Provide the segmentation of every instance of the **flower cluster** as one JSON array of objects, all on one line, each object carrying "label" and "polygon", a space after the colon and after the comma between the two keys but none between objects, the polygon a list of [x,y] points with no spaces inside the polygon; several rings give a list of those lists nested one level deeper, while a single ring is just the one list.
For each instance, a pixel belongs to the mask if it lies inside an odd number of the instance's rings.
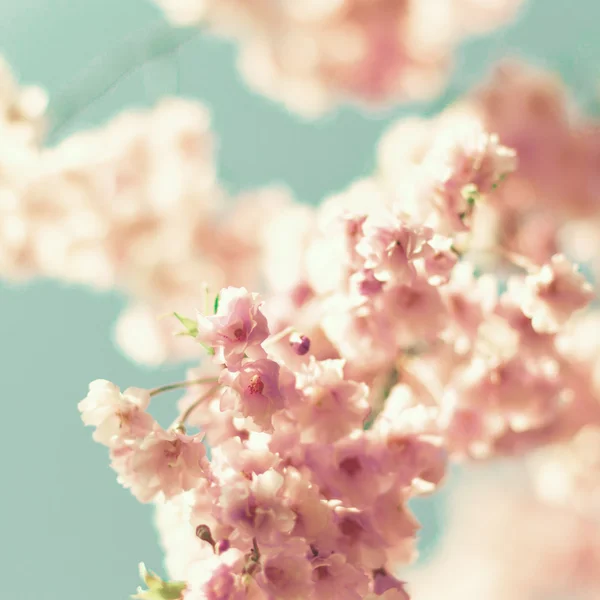
[{"label": "flower cluster", "polygon": [[[414,558],[417,523],[407,506],[409,498],[435,490],[444,477],[447,456],[453,459],[514,455],[555,442],[567,442],[588,426],[600,424],[600,405],[593,363],[575,351],[577,318],[594,297],[590,286],[567,257],[557,254],[540,266],[519,255],[507,254],[515,267],[503,289],[491,273],[479,276],[467,260],[479,209],[488,204],[517,165],[514,154],[469,114],[444,116],[433,139],[423,140],[418,153],[406,155],[404,186],[395,190],[384,173],[377,173],[313,210],[291,204],[267,224],[275,231],[285,228],[288,253],[266,247],[264,269],[274,288],[263,307],[257,295],[236,287],[223,288],[214,302],[214,315],[203,309],[195,320],[175,314],[184,327],[213,357],[189,373],[188,391],[180,403],[181,417],[165,431],[145,411],[150,396],[180,384],[146,392],[134,389],[121,394],[111,383],[95,382],[80,407],[85,423],[97,426],[95,438],[108,446],[119,481],[142,502],[156,501],[158,522],[170,575],[182,584],[177,593],[182,600],[249,598],[358,598],[406,599],[408,591],[392,573]],[[148,586],[172,585],[148,574]],[[201,433],[188,436],[184,424],[197,427]],[[207,461],[203,440],[211,447],[211,461]]]},{"label": "flower cluster", "polygon": [[240,44],[240,68],[248,83],[262,94],[282,102],[289,108],[303,115],[314,116],[345,100],[378,105],[413,99],[432,97],[444,84],[451,66],[451,54],[464,37],[496,27],[511,18],[522,0],[446,0],[305,0],[301,1],[255,0],[155,0],[175,25],[206,24],[211,30],[235,38]]},{"label": "flower cluster", "polygon": [[[579,117],[555,77],[518,63],[501,64],[490,80],[432,119],[401,119],[380,139],[375,171],[313,208],[293,201],[287,191],[268,187],[231,197],[217,179],[209,114],[201,104],[179,99],[162,100],[154,109],[124,113],[102,128],[71,136],[54,148],[43,147],[46,101],[39,88],[18,87],[3,61],[0,65],[0,273],[13,279],[38,275],[126,292],[131,302],[117,324],[117,342],[137,361],[151,363],[208,353],[185,381],[148,390],[95,381],[79,407],[84,423],[94,427],[93,439],[107,447],[119,482],[142,503],[153,503],[171,581],[143,569],[139,600],[391,600],[457,598],[530,600],[533,596],[559,592],[594,599],[600,591],[600,512],[600,323],[592,288],[573,259],[600,273],[599,124]],[[426,95],[440,85],[457,42],[468,33],[497,25],[512,15],[520,0],[218,0],[157,0],[177,24],[202,23],[241,42],[241,66],[253,86],[296,111],[313,116],[346,99],[375,105]],[[523,457],[524,472],[458,497],[440,553],[427,568],[410,573],[419,525],[407,503],[438,489],[450,462],[473,463],[497,457]],[[163,428],[148,412],[151,397],[182,387],[178,419]],[[173,321],[157,317],[172,312],[185,329],[173,335]]]},{"label": "flower cluster", "polygon": [[[146,411],[152,392],[131,388],[123,392],[107,381],[95,381],[79,407],[85,423],[95,427],[94,438],[108,447],[119,481],[142,502],[157,501],[160,529],[173,576],[185,582],[177,598],[184,600],[251,598],[280,599],[408,599],[403,583],[391,574],[393,568],[412,559],[418,525],[406,504],[411,497],[433,490],[445,474],[445,457],[440,433],[432,416],[409,404],[399,410],[398,418],[386,426],[364,430],[370,412],[367,386],[345,378],[342,360],[318,360],[310,351],[306,336],[299,342],[291,331],[271,336],[258,296],[239,287],[222,289],[215,315],[198,314],[197,323],[188,330],[212,354],[215,377],[194,380],[205,389],[169,430],[162,429]],[[203,434],[186,435],[184,422],[202,424],[211,448],[211,462],[207,462]],[[150,575],[145,576],[154,587],[161,585]],[[221,419],[211,419],[216,409]]]},{"label": "flower cluster", "polygon": [[[518,168],[479,213],[474,228],[473,246],[485,255],[477,257],[477,262],[498,263],[498,249],[519,253],[540,265],[562,249],[584,262],[598,266],[598,216],[597,201],[599,190],[597,175],[600,158],[600,130],[597,120],[581,117],[562,84],[555,75],[518,62],[503,62],[496,67],[490,80],[479,86],[454,106],[445,111],[443,119],[455,119],[457,114],[465,114],[480,120],[486,130],[495,132],[502,142],[515,150],[519,159]],[[422,141],[438,135],[438,122],[410,120],[397,124],[381,145],[381,159],[387,173],[398,180],[399,159],[411,151],[411,141],[415,141],[415,152]]]},{"label": "flower cluster", "polygon": [[[503,281],[490,274],[479,277],[469,261],[480,211],[491,205],[516,166],[515,155],[483,130],[479,119],[461,112],[442,116],[433,137],[419,139],[419,148],[411,149],[409,137],[403,157],[395,157],[395,180],[390,175],[391,162],[383,160],[380,171],[295,221],[298,245],[306,247],[303,255],[291,254],[287,265],[279,252],[276,267],[287,272],[288,286],[275,295],[270,308],[282,327],[297,325],[310,336],[316,356],[346,359],[346,373],[369,384],[371,405],[378,406],[395,383],[407,383],[416,403],[436,407],[451,451],[475,457],[518,452],[547,440],[569,436],[588,420],[597,417],[597,395],[591,390],[589,372],[556,346],[556,336],[573,314],[588,305],[594,296],[591,287],[573,265],[559,253],[540,266],[515,253],[505,253],[513,266],[506,289],[500,293]],[[386,138],[382,146],[387,155],[392,138]]]}]

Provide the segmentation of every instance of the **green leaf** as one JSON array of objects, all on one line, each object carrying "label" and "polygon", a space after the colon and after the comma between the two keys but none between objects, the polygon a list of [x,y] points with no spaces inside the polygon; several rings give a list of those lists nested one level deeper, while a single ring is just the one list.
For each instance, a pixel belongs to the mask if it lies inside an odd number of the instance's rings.
[{"label": "green leaf", "polygon": [[214,308],[214,314],[216,314],[218,310],[220,300],[220,296],[218,293],[215,298],[214,305],[213,310]]},{"label": "green leaf", "polygon": [[181,324],[185,327],[186,331],[180,333],[180,335],[188,335],[196,338],[198,334],[198,330],[196,321],[178,314],[178,313],[174,312],[173,315],[179,320]]},{"label": "green leaf", "polygon": [[181,600],[184,592],[187,586],[186,582],[174,581],[164,581],[157,575],[151,571],[148,571],[143,563],[140,564],[140,574],[148,590],[144,590],[140,587],[137,594],[131,597],[138,600]]},{"label": "green leaf", "polygon": [[[179,313],[172,313],[180,322],[186,328],[185,331],[179,332],[174,335],[181,336],[190,336],[196,338],[198,335],[198,330],[196,321],[178,314]],[[203,343],[201,343],[204,349],[211,355],[215,354],[214,348],[211,347]]]}]

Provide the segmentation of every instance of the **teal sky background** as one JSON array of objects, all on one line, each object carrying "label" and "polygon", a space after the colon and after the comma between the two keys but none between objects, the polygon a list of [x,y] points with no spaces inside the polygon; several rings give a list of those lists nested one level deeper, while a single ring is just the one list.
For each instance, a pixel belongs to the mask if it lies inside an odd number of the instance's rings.
[{"label": "teal sky background", "polygon": [[[183,366],[151,370],[134,365],[113,347],[112,325],[125,300],[116,293],[100,293],[55,282],[35,281],[24,284],[0,283],[0,342],[2,365],[0,457],[2,469],[0,505],[0,557],[3,597],[18,600],[118,600],[127,598],[138,584],[136,564],[142,559],[149,567],[161,570],[161,555],[151,523],[151,508],[142,506],[116,484],[105,449],[91,442],[91,431],[83,429],[76,407],[91,380],[104,377],[122,386],[151,387],[183,377]],[[596,0],[529,0],[518,22],[489,37],[468,42],[461,49],[448,91],[435,102],[371,115],[348,107],[315,122],[305,122],[246,89],[234,68],[235,52],[231,44],[197,34],[174,55],[151,62],[134,72],[53,136],[55,140],[78,128],[98,124],[124,107],[153,104],[159,97],[177,92],[201,99],[210,107],[219,144],[219,171],[231,191],[277,182],[287,183],[301,200],[315,202],[372,169],[376,139],[390,122],[402,114],[434,112],[478,80],[495,60],[507,55],[528,57],[537,63],[560,72],[584,106],[592,107],[600,85],[600,3]],[[106,77],[107,59],[119,48],[138,53],[141,64],[148,50],[138,41],[163,22],[159,12],[146,0],[0,0],[0,48],[25,82],[39,83],[50,91],[52,108],[59,114],[73,95]],[[430,505],[418,511],[424,515],[427,546],[438,529],[436,514]],[[170,418],[169,397],[160,398],[159,415]]]}]

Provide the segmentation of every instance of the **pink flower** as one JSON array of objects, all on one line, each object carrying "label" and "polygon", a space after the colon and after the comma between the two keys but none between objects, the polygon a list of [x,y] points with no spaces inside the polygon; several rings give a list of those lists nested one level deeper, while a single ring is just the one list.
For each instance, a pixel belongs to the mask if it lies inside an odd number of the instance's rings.
[{"label": "pink flower", "polygon": [[372,511],[366,509],[348,508],[340,505],[335,508],[335,518],[338,534],[334,542],[334,548],[346,555],[349,562],[358,566],[359,565],[366,569],[373,569],[378,568],[386,562],[386,555],[387,545],[386,541],[376,527],[374,523]]},{"label": "pink flower", "polygon": [[256,579],[259,586],[265,592],[267,600],[304,600],[311,596],[313,584],[311,576],[311,565],[306,556],[308,548],[301,540],[291,540],[261,556],[262,569]]},{"label": "pink flower", "polygon": [[366,433],[361,431],[339,440],[332,445],[311,444],[307,447],[306,458],[306,465],[313,471],[314,477],[325,497],[339,499],[356,507],[363,507],[370,506],[374,500],[386,485],[391,485],[393,478],[391,472],[385,473],[382,468],[381,460],[384,448],[376,444]]},{"label": "pink flower", "polygon": [[213,458],[213,462],[218,459],[223,462],[230,468],[239,473],[244,475],[247,479],[251,479],[254,474],[259,475],[278,466],[280,461],[278,456],[269,450],[267,446],[268,437],[261,433],[249,433],[244,441],[237,437],[231,439],[221,443],[214,453]]},{"label": "pink flower", "polygon": [[400,284],[386,291],[384,310],[392,322],[398,345],[405,347],[428,340],[433,339],[438,336],[446,325],[448,320],[448,315],[437,287],[430,286],[424,278],[417,278],[412,283]]},{"label": "pink flower", "polygon": [[441,445],[441,438],[432,438],[426,435],[411,434],[407,432],[395,431],[391,430],[383,438],[387,449],[386,458],[388,462],[386,466],[391,469],[395,464],[396,468],[393,471],[395,485],[408,486],[415,484],[428,490],[432,490],[439,484],[446,474],[446,451]]},{"label": "pink flower", "polygon": [[299,423],[303,441],[315,441],[332,442],[356,429],[360,429],[369,411],[367,396],[368,390],[365,385],[345,380],[343,372],[344,361],[337,360],[317,361],[313,359],[305,370],[297,376],[297,386],[301,393],[300,401],[291,406],[290,410]]},{"label": "pink flower", "polygon": [[367,592],[368,584],[368,578],[365,572],[358,567],[348,563],[345,556],[339,553],[333,553],[325,557],[318,555],[311,561],[312,567],[312,579],[314,583],[314,600],[362,600]]},{"label": "pink flower", "polygon": [[[423,205],[429,205],[430,214],[426,216],[427,223],[435,227],[442,234],[470,230],[473,211],[481,195],[489,194],[504,176],[513,171],[516,166],[515,153],[498,143],[497,136],[487,134],[479,118],[468,110],[454,110],[442,116],[430,127],[423,132],[428,142],[424,148],[420,147],[412,168],[407,170],[407,164],[401,164],[405,178],[412,177],[415,181],[408,191],[409,213],[425,215]],[[387,142],[389,152],[398,141],[391,137]]]},{"label": "pink flower", "polygon": [[376,277],[381,280],[392,280],[404,283],[410,282],[416,275],[414,261],[430,254],[431,250],[427,243],[433,233],[429,228],[421,227],[416,228],[390,216],[389,222],[368,219],[363,226],[364,236],[357,245],[357,251],[364,257],[366,269],[373,269]]},{"label": "pink flower", "polygon": [[318,487],[312,484],[296,469],[288,467],[285,473],[286,504],[291,508],[296,516],[295,524],[290,536],[305,539],[310,542],[314,542],[327,528],[331,524],[332,514],[331,509],[321,495]]},{"label": "pink flower", "polygon": [[[383,540],[380,547],[386,549],[386,560],[388,565],[394,565],[410,563],[416,558],[416,534],[420,527],[419,523],[407,505],[408,495],[406,490],[400,490],[393,488],[377,497],[370,510],[372,524]],[[387,564],[382,561],[379,566]],[[378,568],[374,564],[372,568]]]},{"label": "pink flower", "polygon": [[262,474],[251,474],[250,478],[239,476],[227,478],[227,485],[223,486],[219,500],[219,506],[222,511],[222,521],[238,530],[243,539],[249,542],[255,537],[260,544],[274,544],[281,543],[282,539],[292,531],[295,521],[295,514],[286,504],[284,500],[284,477],[274,469],[270,469]]},{"label": "pink flower", "polygon": [[181,600],[242,600],[246,598],[241,576],[243,565],[243,554],[234,548],[219,555],[211,556],[204,560],[196,562],[191,566],[188,577],[188,586]]},{"label": "pink flower", "polygon": [[592,287],[578,271],[576,266],[571,263],[562,255],[554,255],[550,263],[546,264],[535,274],[528,276],[525,280],[524,285],[513,279],[511,282],[510,293],[515,294],[519,301],[524,314],[531,318],[533,328],[540,333],[554,333],[577,311],[589,304],[594,297]]},{"label": "pink flower", "polygon": [[435,235],[429,242],[429,246],[431,250],[427,254],[424,261],[424,269],[428,277],[428,282],[432,285],[440,285],[448,283],[453,269],[458,261],[458,255],[452,249],[453,239]]},{"label": "pink flower", "polygon": [[84,424],[97,427],[92,436],[94,440],[109,447],[114,447],[133,440],[145,437],[152,429],[154,422],[153,418],[145,411],[150,401],[150,396],[147,390],[136,388],[129,388],[122,393],[117,386],[105,380],[96,380],[90,384],[88,395],[78,405]]},{"label": "pink flower", "polygon": [[[448,443],[453,450],[457,447],[468,448],[475,455],[485,455],[493,445],[507,435],[515,438],[511,445],[517,448],[519,436],[526,442],[531,433],[552,426],[568,405],[570,393],[568,383],[560,377],[553,362],[533,362],[518,355],[508,360],[488,361],[478,358],[465,371],[460,371],[459,385],[455,388],[449,386],[443,399],[443,404],[448,413],[443,419],[448,421]],[[467,436],[478,436],[468,441]],[[508,443],[506,450],[511,451]]]},{"label": "pink flower", "polygon": [[501,179],[516,169],[515,152],[499,144],[498,137],[485,132],[479,120],[467,114],[465,119],[458,119],[454,126],[441,129],[426,162],[426,166],[435,182],[435,205],[441,219],[440,226],[451,231],[461,231],[470,229],[471,216],[475,205],[480,196],[490,193]]},{"label": "pink flower", "polygon": [[[234,405],[237,399],[237,393],[228,388],[220,390],[219,395],[215,398],[202,403],[193,411],[192,416],[189,422],[203,431],[206,435],[207,441],[210,447],[214,447],[236,436],[245,436],[248,430],[252,425],[250,419],[244,419],[237,410],[223,410],[222,405],[229,404]],[[223,400],[224,395],[236,396],[231,399]]]},{"label": "pink flower", "polygon": [[118,474],[118,480],[123,486],[130,489],[135,497],[141,502],[150,502],[161,494],[167,499],[195,487],[207,474],[208,464],[205,447],[202,442],[202,435],[190,436],[174,431],[166,431],[156,427],[152,432],[138,442],[113,449],[111,453],[113,467]]},{"label": "pink flower", "polygon": [[279,379],[280,367],[278,363],[268,359],[261,359],[251,362],[247,362],[240,366],[239,371],[235,372],[224,370],[220,378],[220,382],[229,386],[239,394],[234,406],[227,406],[226,401],[231,399],[231,395],[223,395],[222,408],[234,408],[247,417],[251,417],[258,426],[266,430],[272,429],[271,420],[274,413],[284,407],[284,400],[279,387]]},{"label": "pink flower", "polygon": [[[397,349],[394,328],[390,327],[389,312],[381,309],[381,306],[375,298],[369,298],[367,303],[363,306],[357,306],[344,297],[335,297],[326,305],[327,310],[321,321],[322,328],[327,337],[351,367],[361,374],[382,371],[392,364],[397,355]],[[382,297],[381,302],[386,303],[386,297]]]},{"label": "pink flower", "polygon": [[265,355],[260,345],[269,335],[268,325],[266,319],[260,310],[260,302],[257,294],[250,293],[244,288],[237,288],[230,287],[221,289],[218,309],[216,314],[211,316],[198,315],[198,331],[197,340],[215,349],[217,359],[232,369],[238,368],[245,354],[253,358],[261,358]]}]

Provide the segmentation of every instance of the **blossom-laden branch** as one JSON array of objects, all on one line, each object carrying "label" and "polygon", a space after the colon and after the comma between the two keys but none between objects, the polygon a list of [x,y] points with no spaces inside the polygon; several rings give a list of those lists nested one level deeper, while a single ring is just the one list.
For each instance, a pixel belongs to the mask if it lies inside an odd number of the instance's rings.
[{"label": "blossom-laden branch", "polygon": [[[95,426],[94,438],[108,447],[119,480],[142,502],[156,502],[161,534],[170,562],[181,566],[187,587],[181,590],[181,600],[212,598],[293,599],[406,600],[408,586],[390,574],[412,560],[418,525],[407,504],[415,496],[434,491],[445,478],[447,460],[478,459],[525,452],[548,443],[570,439],[585,427],[598,422],[598,399],[590,356],[579,357],[569,346],[570,326],[592,300],[592,290],[574,264],[558,252],[538,261],[527,257],[525,273],[512,276],[502,290],[499,281],[458,248],[477,248],[477,223],[504,190],[517,166],[515,153],[485,131],[479,119],[447,119],[411,152],[411,169],[398,180],[384,172],[331,199],[299,225],[298,245],[284,285],[276,288],[263,305],[258,295],[239,287],[227,287],[193,319],[175,314],[188,335],[209,351],[202,371],[188,378],[208,387],[200,396],[188,389],[177,423],[166,431],[145,412],[152,392],[131,388],[122,392],[108,382],[94,382],[80,406],[85,423]],[[183,420],[201,429],[198,435],[186,435]],[[211,462],[207,461],[205,440],[211,448]]]},{"label": "blossom-laden branch", "polygon": [[[407,504],[412,497],[435,490],[445,476],[447,457],[480,458],[519,451],[573,434],[586,422],[573,418],[596,400],[554,339],[558,333],[593,298],[589,286],[568,259],[558,254],[547,263],[513,279],[502,294],[487,276],[475,277],[469,265],[452,251],[456,237],[469,232],[479,209],[515,164],[513,153],[475,125],[468,133],[443,139],[421,166],[428,175],[428,210],[422,215],[397,207],[330,206],[330,224],[313,239],[320,263],[331,256],[340,275],[298,295],[298,285],[285,300],[289,321],[303,323],[303,336],[279,314],[274,336],[260,297],[244,288],[226,287],[196,320],[175,314],[189,335],[208,351],[211,373],[150,391],[131,388],[123,392],[108,382],[94,382],[80,406],[84,422],[95,426],[94,439],[108,446],[119,481],[139,499],[187,515],[186,520],[161,530],[168,548],[181,544],[172,537],[183,528],[205,543],[186,549],[185,564],[199,566],[187,570],[180,600],[197,600],[221,589],[223,598],[330,599],[338,592],[350,600],[408,599],[405,584],[388,573],[413,558],[418,525]],[[146,411],[151,394],[192,385],[208,386],[195,400],[188,389],[185,408],[173,426],[165,431]],[[189,419],[201,433],[187,436],[184,424]],[[204,436],[211,447],[211,462],[206,455]]]}]

